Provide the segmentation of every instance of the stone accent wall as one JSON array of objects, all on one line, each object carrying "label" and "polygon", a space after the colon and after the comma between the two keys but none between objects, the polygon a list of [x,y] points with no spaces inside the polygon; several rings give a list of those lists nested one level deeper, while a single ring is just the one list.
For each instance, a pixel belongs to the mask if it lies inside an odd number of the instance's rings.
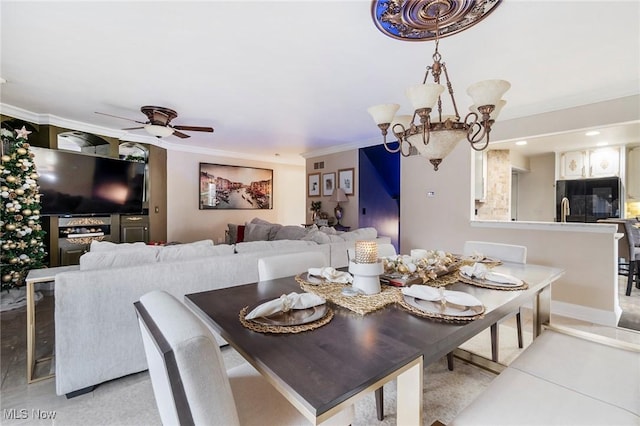
[{"label": "stone accent wall", "polygon": [[484,203],[476,203],[478,212],[477,218],[481,220],[510,220],[511,177],[511,168],[509,150],[491,150],[487,152],[487,195]]}]

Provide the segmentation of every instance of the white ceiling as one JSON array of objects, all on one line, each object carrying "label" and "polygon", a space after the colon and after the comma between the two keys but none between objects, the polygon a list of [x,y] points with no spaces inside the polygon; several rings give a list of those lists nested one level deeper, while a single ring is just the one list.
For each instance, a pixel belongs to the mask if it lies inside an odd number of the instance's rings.
[{"label": "white ceiling", "polygon": [[[365,109],[378,103],[395,102],[405,105],[400,112],[408,112],[404,88],[422,81],[425,66],[430,65],[434,42],[402,42],[383,35],[372,22],[369,0],[333,1],[180,1],[107,2],[1,1],[1,77],[8,81],[0,86],[3,113],[25,111],[45,122],[62,121],[107,131],[132,141],[147,137],[143,129],[127,134],[118,130],[136,123],[95,114],[101,112],[142,121],[147,119],[138,109],[143,105],[167,106],[179,112],[174,125],[213,126],[214,134],[189,132],[191,139],[166,138],[161,143],[176,147],[198,148],[239,153],[247,158],[302,163],[301,153],[326,150],[345,144],[369,144],[380,141],[379,132]],[[440,50],[448,67],[461,113],[470,103],[465,91],[472,82],[489,78],[504,78],[512,83],[500,120],[516,118],[640,93],[640,1],[571,1],[505,0],[490,16],[470,29],[441,41]],[[637,125],[634,138],[640,139]]]}]

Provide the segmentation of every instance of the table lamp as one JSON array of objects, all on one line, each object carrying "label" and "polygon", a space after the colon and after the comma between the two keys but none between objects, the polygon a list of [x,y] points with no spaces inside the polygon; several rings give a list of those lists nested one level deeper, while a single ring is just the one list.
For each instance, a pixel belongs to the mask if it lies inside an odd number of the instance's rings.
[{"label": "table lamp", "polygon": [[338,203],[334,209],[334,214],[337,220],[337,225],[341,225],[340,222],[343,216],[343,210],[341,206],[340,207],[340,202],[348,202],[348,198],[346,194],[342,188],[336,188],[329,199],[329,201]]},{"label": "table lamp", "polygon": [[349,271],[354,277],[352,287],[361,291],[368,295],[380,293],[381,289],[379,275],[383,273],[383,264],[378,258],[378,249],[376,241],[356,241],[355,246],[355,258],[349,261]]}]

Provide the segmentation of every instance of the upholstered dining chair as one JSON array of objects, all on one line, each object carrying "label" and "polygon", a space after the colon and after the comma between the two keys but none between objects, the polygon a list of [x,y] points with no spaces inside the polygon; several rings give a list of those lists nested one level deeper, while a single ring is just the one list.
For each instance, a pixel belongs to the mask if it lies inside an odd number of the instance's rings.
[{"label": "upholstered dining chair", "polygon": [[628,261],[628,276],[627,281],[626,296],[630,296],[633,286],[634,281],[636,282],[636,286],[640,288],[640,229],[635,226],[640,225],[640,221],[636,219],[624,219],[625,235],[627,238],[629,256]]},{"label": "upholstered dining chair", "polygon": [[[527,253],[527,248],[524,246],[490,242],[480,241],[466,241],[463,248],[463,256],[470,256],[476,254],[481,254],[487,257],[496,259],[507,262],[519,263],[523,264],[526,263]],[[498,362],[499,349],[498,330],[498,322],[490,326],[492,361]],[[518,347],[523,348],[522,328],[520,307],[515,313],[516,319]],[[452,369],[452,358],[448,356],[449,364],[449,369]]]},{"label": "upholstered dining chair", "polygon": [[[163,425],[204,425],[213,424],[236,425],[298,425],[311,423],[305,418],[248,363],[226,370],[219,346],[206,325],[186,306],[168,293],[161,291],[154,291],[144,295],[134,305],[137,313],[154,394]],[[335,415],[322,424],[351,424],[354,418],[354,410],[352,405]]]},{"label": "upholstered dining chair", "polygon": [[294,275],[306,271],[310,268],[318,268],[328,266],[328,262],[324,254],[318,251],[310,251],[308,252],[302,252],[263,257],[258,259],[258,272],[260,281],[270,280]]}]

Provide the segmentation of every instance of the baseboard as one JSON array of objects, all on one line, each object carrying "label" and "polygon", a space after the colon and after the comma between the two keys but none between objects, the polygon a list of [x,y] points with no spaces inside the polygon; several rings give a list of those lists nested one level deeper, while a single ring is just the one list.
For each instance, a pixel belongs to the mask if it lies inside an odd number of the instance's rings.
[{"label": "baseboard", "polygon": [[579,305],[551,300],[551,313],[553,314],[576,319],[597,324],[613,327],[616,327],[623,311],[617,305],[614,311],[609,311],[592,308]]}]

